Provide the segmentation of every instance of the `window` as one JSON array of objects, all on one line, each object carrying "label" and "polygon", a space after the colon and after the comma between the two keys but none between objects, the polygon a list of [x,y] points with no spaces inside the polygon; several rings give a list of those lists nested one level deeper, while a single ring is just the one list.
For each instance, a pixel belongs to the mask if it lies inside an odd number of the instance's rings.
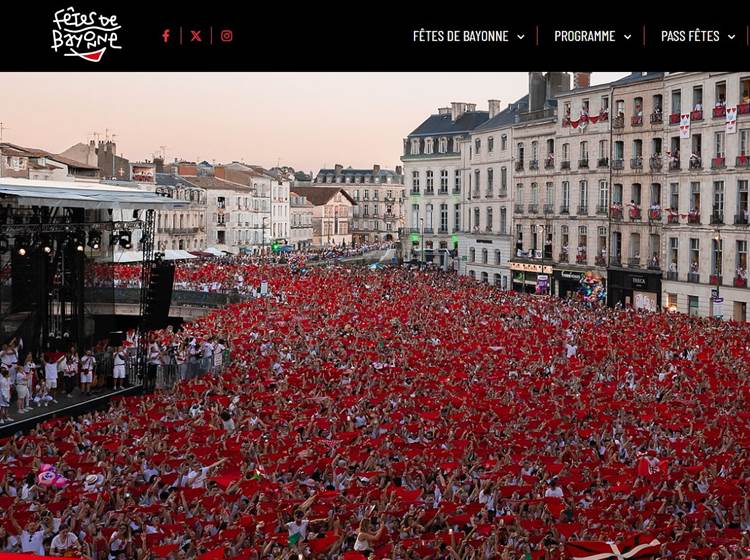
[{"label": "window", "polygon": [[605,159],[609,157],[608,141],[606,140],[600,140],[598,146],[599,146],[598,150],[598,158],[601,159]]},{"label": "window", "polygon": [[570,205],[570,186],[568,181],[562,181],[562,199],[561,203],[563,208],[568,209]]},{"label": "window", "polygon": [[703,91],[701,86],[695,86],[693,89],[693,111],[703,111]]},{"label": "window", "polygon": [[723,240],[714,238],[712,241],[712,274],[716,276],[722,276],[722,270]]},{"label": "window", "polygon": [[587,115],[589,114],[590,106],[589,100],[590,99],[586,98],[582,100],[582,112]]},{"label": "window", "polygon": [[501,191],[505,192],[507,189],[507,168],[505,167],[501,167]]},{"label": "window", "polygon": [[588,185],[586,180],[582,180],[579,184],[579,198],[580,206],[582,210],[587,208],[588,204]]},{"label": "window", "polygon": [[[470,270],[469,273],[470,278],[473,280],[477,279],[476,278],[476,274],[474,270]],[[472,250],[473,252],[473,249]]]},{"label": "window", "polygon": [[447,142],[448,144],[447,138],[443,137],[441,137],[439,141],[439,153],[446,153],[447,151]]},{"label": "window", "polygon": [[725,154],[725,132],[716,132],[714,136],[714,146],[715,150],[713,155],[718,158],[724,158]]},{"label": "window", "polygon": [[425,141],[425,149],[424,153],[427,154],[432,154],[433,152],[433,139],[428,137]]},{"label": "window", "polygon": [[460,192],[461,186],[461,172],[460,170],[456,170],[454,174],[454,192]]},{"label": "window", "polygon": [[738,193],[737,198],[737,216],[735,219],[735,223],[740,224],[748,224],[748,180],[738,180],[738,185],[737,189]]},{"label": "window", "polygon": [[691,190],[690,211],[700,211],[701,203],[700,196],[701,198],[701,187],[699,182],[690,182]]},{"label": "window", "polygon": [[669,252],[668,256],[669,260],[668,267],[669,265],[668,273],[671,278],[669,278],[675,280],[677,279],[676,275],[678,270],[679,256],[679,239],[675,237],[669,237]]},{"label": "window", "polygon": [[448,192],[448,171],[446,170],[441,170],[440,175],[440,192],[444,194]]},{"label": "window", "polygon": [[536,141],[532,141],[531,148],[531,160],[534,161],[538,160],[538,142]]},{"label": "window", "polygon": [[602,209],[607,209],[609,205],[608,201],[609,195],[609,187],[607,181],[603,180],[599,180],[598,199],[598,206]]},{"label": "window", "polygon": [[[482,255],[482,263],[484,264],[488,264],[488,250],[486,249],[482,249],[481,253]],[[484,272],[483,275],[485,274]]]},{"label": "window", "polygon": [[[433,171],[426,171],[426,194],[434,194],[434,186]],[[367,191],[365,191],[365,199],[367,199]]]},{"label": "window", "polygon": [[518,183],[516,189],[516,204],[521,206],[524,202],[523,183]]},{"label": "window", "polygon": [[578,241],[577,254],[583,256],[583,260],[585,260],[587,253],[588,240],[587,239],[587,226],[579,226],[578,231]]},{"label": "window", "polygon": [[493,210],[490,206],[486,210],[486,231],[491,232],[493,229]]},{"label": "window", "polygon": [[440,228],[441,232],[448,232],[448,206],[445,202],[440,205]]},{"label": "window", "polygon": [[517,250],[519,250],[523,248],[523,228],[522,224],[516,224],[516,246]]},{"label": "window", "polygon": [[507,149],[507,135],[503,134],[501,137],[501,150],[504,151]]},{"label": "window", "polygon": [[699,239],[695,238],[690,238],[690,273],[699,273],[700,252],[700,248]]},{"label": "window", "polygon": [[713,209],[714,219],[717,221],[723,221],[724,207],[724,185],[723,181],[715,181],[713,184]]},{"label": "window", "polygon": [[475,141],[475,154],[477,157],[480,153],[481,145],[481,140],[480,138],[476,138]]},{"label": "window", "polygon": [[615,204],[622,205],[623,201],[623,196],[624,190],[622,184],[614,184],[612,192],[612,203]]},{"label": "window", "polygon": [[417,228],[420,226],[419,217],[419,212],[420,208],[419,204],[412,204],[412,215],[411,222],[412,228]]},{"label": "window", "polygon": [[415,138],[411,140],[411,155],[419,155],[420,151],[420,140],[416,138]]},{"label": "window", "polygon": [[699,316],[699,300],[698,296],[688,295],[688,315],[694,317]]},{"label": "window", "polygon": [[538,184],[534,182],[535,183],[531,183],[531,204],[536,205],[538,204]]},{"label": "window", "polygon": [[670,201],[669,208],[675,211],[679,210],[679,183],[670,183]]},{"label": "window", "polygon": [[564,143],[562,146],[562,157],[563,161],[569,161],[569,153],[570,149],[568,143]]},{"label": "window", "polygon": [[507,209],[504,207],[502,207],[500,213],[500,233],[505,234],[507,233]]},{"label": "window", "polygon": [[546,143],[547,144],[547,148],[546,153],[547,157],[552,157],[554,154],[554,139],[548,139]]},{"label": "window", "polygon": [[491,135],[488,139],[488,152],[490,152],[490,153],[494,151],[494,139]]},{"label": "window", "polygon": [[672,114],[681,114],[681,90],[677,89],[672,91],[671,96],[671,110]]},{"label": "window", "polygon": [[567,252],[569,244],[569,227],[566,225],[561,225],[560,229],[561,235],[561,246],[563,253]]},{"label": "window", "polygon": [[501,251],[499,250],[495,250],[494,255],[495,255],[494,262],[495,265],[500,265],[501,263]]},{"label": "window", "polygon": [[455,204],[454,207],[454,231],[458,231],[460,229],[460,225],[461,205],[459,204]]},{"label": "window", "polygon": [[661,185],[658,183],[651,183],[650,200],[650,206],[661,207]]},{"label": "window", "polygon": [[600,100],[601,113],[602,112],[608,112],[609,106],[609,97],[607,96],[602,96]]},{"label": "window", "polygon": [[476,262],[476,251],[474,247],[471,247],[469,250],[469,261],[472,262]]},{"label": "window", "polygon": [[747,252],[748,244],[747,240],[736,240],[736,260],[735,265],[737,279],[744,279],[746,284],[747,267],[748,263],[747,258]]},{"label": "window", "polygon": [[473,211],[473,226],[475,230],[478,230],[480,226],[480,209],[478,208],[474,208]]},{"label": "window", "polygon": [[[420,175],[419,171],[413,171],[412,174],[412,185],[411,192],[414,193],[419,193],[420,191]],[[357,193],[359,192],[358,190]]]},{"label": "window", "polygon": [[546,182],[545,205],[552,206],[554,202],[554,184],[551,182]]},{"label": "window", "polygon": [[642,202],[642,191],[640,183],[635,183],[631,185],[631,199],[637,206],[641,206]]},{"label": "window", "polygon": [[588,160],[588,142],[584,141],[583,141],[581,142],[580,143],[580,159],[583,160]]},{"label": "window", "polygon": [[487,171],[487,195],[491,197],[493,190],[494,172],[493,168],[488,168]]},{"label": "window", "polygon": [[517,146],[517,159],[520,163],[524,161],[524,144],[520,142]]},{"label": "window", "polygon": [[433,205],[431,204],[427,204],[426,207],[425,228],[431,230],[433,227]]}]

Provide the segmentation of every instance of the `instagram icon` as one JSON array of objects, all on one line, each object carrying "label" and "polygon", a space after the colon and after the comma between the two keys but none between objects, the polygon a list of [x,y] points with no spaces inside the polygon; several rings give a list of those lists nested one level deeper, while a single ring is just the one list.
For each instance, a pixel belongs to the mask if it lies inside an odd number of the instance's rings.
[{"label": "instagram icon", "polygon": [[223,29],[220,33],[220,38],[221,42],[227,43],[233,41],[233,31],[230,29]]}]

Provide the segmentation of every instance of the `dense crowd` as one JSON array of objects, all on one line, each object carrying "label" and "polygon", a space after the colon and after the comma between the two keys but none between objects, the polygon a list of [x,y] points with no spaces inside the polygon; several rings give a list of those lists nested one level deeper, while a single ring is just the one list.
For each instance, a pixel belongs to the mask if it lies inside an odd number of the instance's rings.
[{"label": "dense crowd", "polygon": [[233,363],[220,375],[204,375],[147,398],[119,398],[108,410],[45,422],[29,434],[0,440],[0,550],[82,555],[96,560],[161,558],[302,559],[560,559],[587,548],[643,543],[631,557],[741,559],[750,555],[748,376],[750,328],[747,324],[592,307],[545,296],[518,295],[443,273],[395,269],[380,271],[326,267],[295,275],[285,267],[248,267],[245,283],[267,279],[276,298],[258,298],[214,312],[181,330],[154,333],[163,345],[222,340],[232,349]]}]

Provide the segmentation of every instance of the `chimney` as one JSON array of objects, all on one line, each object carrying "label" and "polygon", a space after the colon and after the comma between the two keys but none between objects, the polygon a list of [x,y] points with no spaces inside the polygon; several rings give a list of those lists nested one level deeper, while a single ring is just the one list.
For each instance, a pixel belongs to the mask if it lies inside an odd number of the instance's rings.
[{"label": "chimney", "polygon": [[438,108],[438,114],[441,115],[446,115],[451,114],[451,108],[449,107],[440,107],[442,108]]},{"label": "chimney", "polygon": [[546,100],[546,81],[542,72],[529,72],[529,88],[528,112],[534,112],[542,109]]},{"label": "chimney", "polygon": [[586,88],[590,87],[591,83],[591,72],[574,72],[573,81],[573,88]]},{"label": "chimney", "polygon": [[453,122],[459,119],[466,111],[466,103],[462,102],[451,102],[451,118]]},{"label": "chimney", "polygon": [[475,112],[476,110],[476,104],[474,103],[467,103],[466,106],[465,112]]},{"label": "chimney", "polygon": [[489,112],[489,118],[491,119],[495,116],[502,111],[501,102],[500,100],[488,100]]},{"label": "chimney", "polygon": [[335,164],[335,168],[334,168],[336,176],[340,175],[342,170],[343,170],[343,166],[339,164]]},{"label": "chimney", "polygon": [[559,94],[570,90],[570,75],[566,72],[549,72],[546,76],[547,87],[546,90],[546,99],[554,99]]},{"label": "chimney", "polygon": [[373,166],[373,177],[377,177],[379,175],[380,171],[380,165],[376,164],[374,165]]},{"label": "chimney", "polygon": [[403,170],[402,166],[396,166],[395,171],[396,175],[400,176],[403,174]]}]

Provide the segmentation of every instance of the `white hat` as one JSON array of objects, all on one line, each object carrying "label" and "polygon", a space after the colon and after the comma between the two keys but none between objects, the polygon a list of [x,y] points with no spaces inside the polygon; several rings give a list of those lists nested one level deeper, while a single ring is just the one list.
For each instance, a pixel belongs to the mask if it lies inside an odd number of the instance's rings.
[{"label": "white hat", "polygon": [[89,475],[87,475],[85,479],[85,484],[91,486],[96,484],[98,480],[98,479],[97,475],[93,474]]}]

